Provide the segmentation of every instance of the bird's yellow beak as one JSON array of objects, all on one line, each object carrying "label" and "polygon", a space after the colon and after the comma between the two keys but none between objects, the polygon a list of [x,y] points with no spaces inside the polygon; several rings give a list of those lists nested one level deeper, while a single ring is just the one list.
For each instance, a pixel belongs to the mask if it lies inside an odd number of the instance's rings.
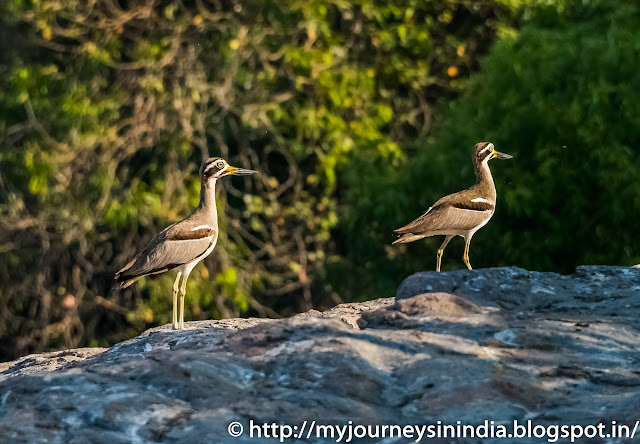
[{"label": "bird's yellow beak", "polygon": [[258,171],[248,169],[244,169],[231,166],[227,166],[229,167],[225,170],[226,175],[250,175],[258,173],[256,172]]},{"label": "bird's yellow beak", "polygon": [[510,159],[514,156],[508,154],[499,152],[496,150],[495,149],[492,158],[505,159]]}]

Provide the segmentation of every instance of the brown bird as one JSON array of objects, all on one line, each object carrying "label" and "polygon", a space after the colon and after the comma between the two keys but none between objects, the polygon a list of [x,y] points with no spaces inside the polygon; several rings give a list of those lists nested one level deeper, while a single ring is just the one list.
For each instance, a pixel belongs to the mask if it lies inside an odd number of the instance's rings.
[{"label": "brown bird", "polygon": [[[173,288],[173,329],[184,329],[184,302],[187,280],[193,268],[214,250],[218,237],[218,221],[215,197],[215,187],[217,179],[229,175],[253,175],[257,171],[232,167],[222,158],[216,157],[207,159],[200,168],[201,188],[199,205],[194,213],[183,220],[168,227],[153,238],[137,256],[116,273],[114,290],[128,287],[141,277],[165,272],[173,269],[177,269],[177,275]],[[180,311],[178,317],[177,308],[177,293],[180,292]],[[181,277],[183,281],[179,287]]]},{"label": "brown bird", "polygon": [[488,223],[494,213],[497,194],[488,163],[492,158],[509,159],[513,156],[496,151],[493,144],[488,142],[476,143],[472,158],[476,176],[476,184],[465,190],[445,196],[439,200],[422,215],[407,225],[395,230],[400,236],[392,244],[406,243],[427,237],[438,235],[446,235],[445,239],[437,252],[437,262],[436,271],[440,272],[441,260],[445,247],[455,235],[465,238],[465,246],[463,260],[468,269],[472,269],[469,260],[469,248],[470,242],[475,232]]}]

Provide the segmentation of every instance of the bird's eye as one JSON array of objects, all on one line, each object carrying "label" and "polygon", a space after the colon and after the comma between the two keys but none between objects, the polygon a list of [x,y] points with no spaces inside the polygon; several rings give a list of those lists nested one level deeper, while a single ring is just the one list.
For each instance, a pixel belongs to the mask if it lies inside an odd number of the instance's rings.
[{"label": "bird's eye", "polygon": [[220,169],[224,168],[225,164],[225,162],[221,160],[217,162],[216,163],[216,167]]}]

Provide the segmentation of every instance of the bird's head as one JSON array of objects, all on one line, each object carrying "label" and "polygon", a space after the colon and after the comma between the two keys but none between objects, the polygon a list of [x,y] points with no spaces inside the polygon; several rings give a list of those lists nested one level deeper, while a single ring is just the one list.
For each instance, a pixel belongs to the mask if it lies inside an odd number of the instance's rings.
[{"label": "bird's head", "polygon": [[229,175],[249,175],[256,174],[258,171],[234,167],[228,164],[223,158],[217,157],[213,157],[204,161],[200,169],[200,176],[201,180],[206,180],[214,178],[217,179]]},{"label": "bird's head", "polygon": [[513,157],[511,155],[499,152],[494,147],[493,143],[487,142],[480,142],[475,145],[474,154],[474,159],[479,163],[490,160],[495,158],[502,159],[509,159]]}]

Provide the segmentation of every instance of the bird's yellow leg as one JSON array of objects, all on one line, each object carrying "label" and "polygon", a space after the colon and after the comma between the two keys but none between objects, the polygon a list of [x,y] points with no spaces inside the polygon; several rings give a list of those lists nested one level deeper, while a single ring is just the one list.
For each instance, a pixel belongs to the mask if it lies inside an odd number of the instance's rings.
[{"label": "bird's yellow leg", "polygon": [[179,288],[179,283],[182,273],[181,271],[178,271],[176,279],[173,286],[173,308],[172,325],[174,330],[178,329],[177,312],[177,300]]},{"label": "bird's yellow leg", "polygon": [[179,324],[178,328],[181,330],[185,329],[184,328],[184,301],[186,294],[186,285],[188,277],[188,274],[185,274],[183,278],[181,287],[180,292],[180,303],[179,320]]},{"label": "bird's yellow leg", "polygon": [[454,237],[453,235],[449,235],[445,237],[445,239],[440,247],[437,252],[437,264],[436,271],[440,273],[441,264],[441,260],[444,250],[448,244],[450,240]]},{"label": "bird's yellow leg", "polygon": [[463,258],[465,264],[469,270],[472,270],[469,259],[469,253],[470,239],[465,239],[465,246]]}]

